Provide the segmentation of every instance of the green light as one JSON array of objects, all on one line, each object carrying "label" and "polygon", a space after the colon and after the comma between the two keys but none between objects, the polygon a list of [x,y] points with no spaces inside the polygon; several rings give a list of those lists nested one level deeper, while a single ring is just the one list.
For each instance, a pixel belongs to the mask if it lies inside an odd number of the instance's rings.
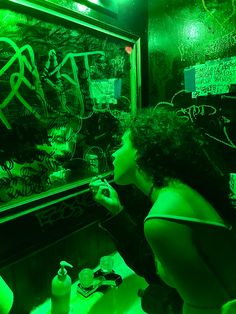
[{"label": "green light", "polygon": [[92,10],[91,9],[84,5],[82,5],[78,3],[77,6],[78,10],[83,13],[88,13]]},{"label": "green light", "polygon": [[183,30],[184,36],[188,38],[185,39],[196,40],[200,39],[201,36],[202,38],[204,31],[204,25],[202,23],[193,21],[195,22],[191,22],[188,24],[186,24]]},{"label": "green light", "polygon": [[98,4],[99,2],[99,0],[89,0],[87,1],[91,2],[95,4]]},{"label": "green light", "polygon": [[197,25],[192,25],[189,30],[189,36],[192,38],[197,38],[199,35],[199,31],[197,27],[195,26]]}]

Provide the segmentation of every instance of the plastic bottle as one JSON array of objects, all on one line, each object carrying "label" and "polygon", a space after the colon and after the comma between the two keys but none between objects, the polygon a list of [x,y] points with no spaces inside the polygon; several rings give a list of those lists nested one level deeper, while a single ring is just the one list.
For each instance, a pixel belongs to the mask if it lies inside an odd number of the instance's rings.
[{"label": "plastic bottle", "polygon": [[70,304],[71,288],[72,282],[70,277],[67,273],[65,266],[71,267],[72,268],[73,266],[65,261],[61,261],[60,264],[61,268],[59,269],[58,274],[54,277],[52,281],[51,294],[51,314],[69,314],[70,310]]}]

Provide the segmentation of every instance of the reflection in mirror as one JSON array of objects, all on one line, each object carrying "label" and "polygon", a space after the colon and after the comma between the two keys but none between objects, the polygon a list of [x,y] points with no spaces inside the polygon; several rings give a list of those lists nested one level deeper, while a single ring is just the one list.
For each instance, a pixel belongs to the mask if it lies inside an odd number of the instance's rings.
[{"label": "reflection in mirror", "polygon": [[[49,19],[32,16],[29,12],[25,13],[4,9],[0,13],[2,23],[0,31],[0,130],[1,134],[0,145],[0,206],[27,197],[42,193],[51,189],[82,180],[98,173],[105,173],[112,170],[111,154],[115,145],[115,137],[118,121],[121,117],[131,111],[131,73],[137,69],[131,67],[132,51],[133,44],[129,42],[81,26],[56,22],[51,23]],[[130,49],[127,53],[127,45]]]}]

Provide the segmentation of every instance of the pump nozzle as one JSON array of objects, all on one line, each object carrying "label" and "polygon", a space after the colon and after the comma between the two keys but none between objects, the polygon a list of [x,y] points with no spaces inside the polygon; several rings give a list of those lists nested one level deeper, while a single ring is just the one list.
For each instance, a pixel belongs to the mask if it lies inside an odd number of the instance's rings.
[{"label": "pump nozzle", "polygon": [[58,278],[61,280],[63,280],[67,274],[67,271],[65,267],[67,266],[68,267],[73,268],[73,266],[67,262],[65,261],[61,261],[60,264],[61,267],[58,272]]}]

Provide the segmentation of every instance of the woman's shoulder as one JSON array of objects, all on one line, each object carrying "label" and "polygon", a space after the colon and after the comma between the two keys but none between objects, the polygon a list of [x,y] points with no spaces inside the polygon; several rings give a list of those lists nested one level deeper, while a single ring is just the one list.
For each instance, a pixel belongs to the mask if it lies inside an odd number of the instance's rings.
[{"label": "woman's shoulder", "polygon": [[224,223],[222,219],[212,205],[202,196],[195,190],[188,186],[184,184],[178,183],[180,184],[174,184],[165,188],[161,189],[159,194],[149,213],[148,217],[169,216],[180,218],[193,219],[194,221],[205,222],[209,222]]},{"label": "woman's shoulder", "polygon": [[149,214],[167,214],[174,215],[178,214],[181,215],[190,214],[191,211],[191,207],[183,195],[176,189],[172,187],[171,188],[167,187],[162,189],[161,189],[156,200],[151,209]]}]

